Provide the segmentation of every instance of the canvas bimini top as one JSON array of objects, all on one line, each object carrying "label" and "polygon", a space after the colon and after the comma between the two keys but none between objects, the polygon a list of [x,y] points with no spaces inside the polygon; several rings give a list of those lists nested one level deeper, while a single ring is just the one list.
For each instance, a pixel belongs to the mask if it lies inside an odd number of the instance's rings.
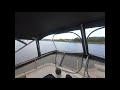
[{"label": "canvas bimini top", "polygon": [[33,37],[36,38],[42,39],[44,37],[48,35],[56,33],[60,33],[67,32],[72,30],[76,30],[80,29],[80,25],[83,24],[85,28],[95,27],[104,26],[105,26],[105,12],[16,12],[15,15],[15,38],[22,39],[33,39]]}]

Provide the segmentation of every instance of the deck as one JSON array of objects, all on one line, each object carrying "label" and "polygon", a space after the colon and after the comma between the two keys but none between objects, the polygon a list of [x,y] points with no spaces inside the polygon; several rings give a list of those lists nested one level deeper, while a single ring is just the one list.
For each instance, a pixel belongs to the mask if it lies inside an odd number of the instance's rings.
[{"label": "deck", "polygon": [[[21,74],[25,73],[29,71],[34,70],[42,65],[48,64],[50,63],[55,64],[55,54],[53,54],[48,56],[47,56],[40,59],[35,62],[33,62],[27,65],[22,67],[15,70],[15,76],[17,76]],[[90,58],[89,62],[88,71],[91,78],[105,78],[105,63],[99,62],[100,61],[91,60]],[[81,65],[82,58],[77,56],[65,55],[62,65],[62,67],[65,67],[69,69],[74,71],[78,71]],[[60,63],[62,56],[61,54],[58,54],[56,60],[58,64]],[[83,69],[78,73],[82,75],[84,74],[84,67],[85,67],[83,64]]]}]

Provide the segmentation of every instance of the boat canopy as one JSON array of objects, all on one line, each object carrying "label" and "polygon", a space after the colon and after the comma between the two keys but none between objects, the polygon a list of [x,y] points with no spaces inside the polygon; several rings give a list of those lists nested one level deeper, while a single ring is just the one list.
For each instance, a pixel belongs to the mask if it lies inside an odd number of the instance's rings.
[{"label": "boat canopy", "polygon": [[33,38],[37,38],[41,39],[46,36],[51,34],[67,32],[73,30],[80,30],[80,28],[82,23],[85,28],[98,27],[105,26],[105,12],[16,12],[15,15],[15,38],[20,39],[27,39],[32,40]]}]

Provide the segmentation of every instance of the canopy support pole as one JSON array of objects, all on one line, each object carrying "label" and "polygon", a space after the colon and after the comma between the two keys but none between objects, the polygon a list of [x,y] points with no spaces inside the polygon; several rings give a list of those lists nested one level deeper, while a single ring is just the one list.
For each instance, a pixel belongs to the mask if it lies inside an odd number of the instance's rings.
[{"label": "canopy support pole", "polygon": [[37,38],[36,43],[38,55],[39,58],[41,56],[40,47],[39,40]]},{"label": "canopy support pole", "polygon": [[88,45],[85,32],[85,29],[82,23],[81,26],[81,30],[82,42],[83,50],[86,55],[88,55]]}]

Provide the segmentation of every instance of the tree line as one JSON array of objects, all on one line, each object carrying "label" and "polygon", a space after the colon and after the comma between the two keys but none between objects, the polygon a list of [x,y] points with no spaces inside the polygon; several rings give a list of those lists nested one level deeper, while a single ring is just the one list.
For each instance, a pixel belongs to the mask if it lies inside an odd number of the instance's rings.
[{"label": "tree line", "polygon": [[[104,45],[105,41],[105,37],[89,37],[87,41],[89,42],[87,43],[101,43],[102,44],[103,43]],[[81,39],[77,38],[73,39],[54,39],[54,41],[58,41],[67,42],[81,42]],[[49,39],[44,39],[45,41],[49,41],[47,40],[52,41]]]}]

